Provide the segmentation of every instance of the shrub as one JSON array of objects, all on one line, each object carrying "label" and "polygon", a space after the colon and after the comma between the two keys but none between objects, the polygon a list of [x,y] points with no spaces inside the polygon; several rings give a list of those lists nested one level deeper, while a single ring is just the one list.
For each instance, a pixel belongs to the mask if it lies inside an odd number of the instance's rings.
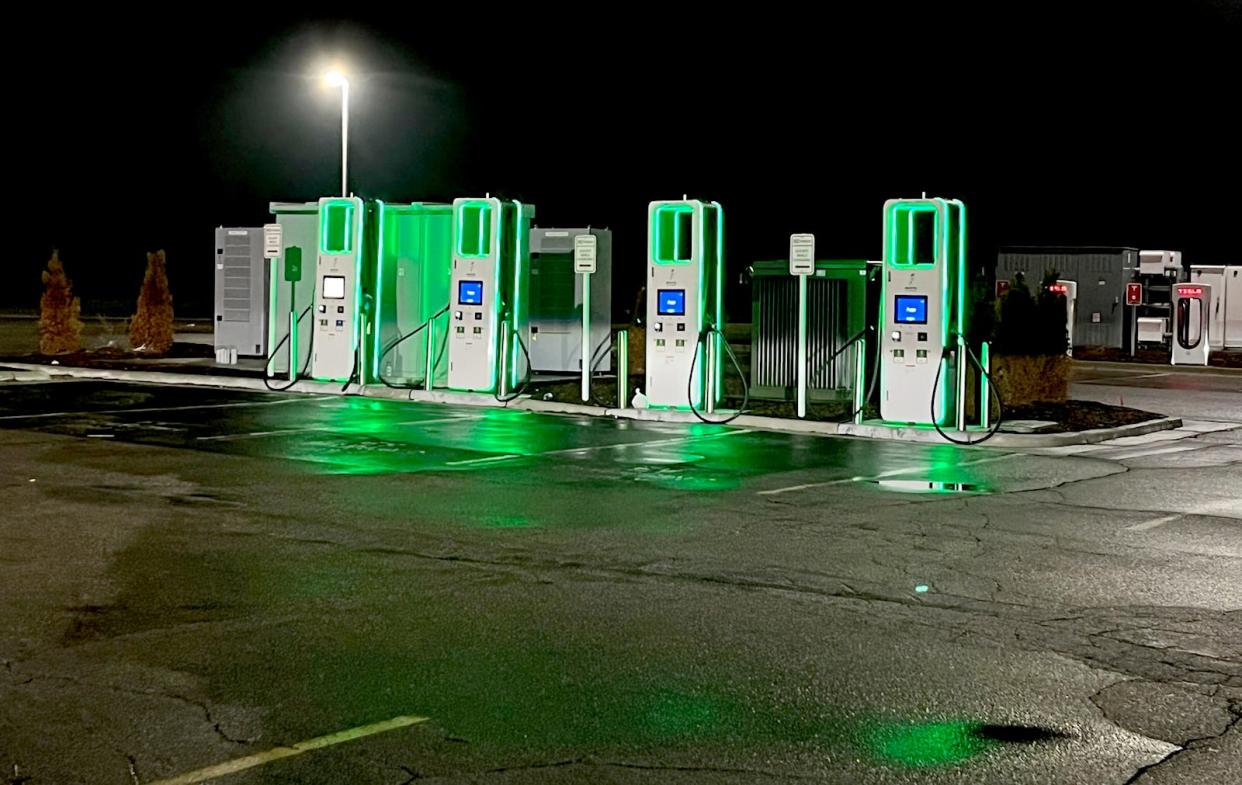
[{"label": "shrub", "polygon": [[1058,274],[1054,269],[1044,273],[1038,295],[1032,295],[1021,273],[1017,274],[997,303],[997,321],[993,345],[996,356],[992,375],[1006,404],[1011,406],[1042,401],[1063,401],[1067,398],[1071,363],[1065,353],[1068,345],[1065,299],[1048,290],[1048,286],[1057,280]]},{"label": "shrub", "polygon": [[1065,355],[1068,345],[1068,336],[1066,328],[1066,303],[1064,298],[1049,291],[1047,287],[1058,279],[1058,272],[1049,269],[1044,275],[1038,294],[1033,296],[1021,273],[1016,274],[1007,291],[997,301],[997,321],[993,345],[995,353],[1004,355],[1035,356]]},{"label": "shrub", "polygon": [[173,346],[173,311],[172,298],[167,278],[165,252],[161,250],[147,254],[148,262],[137,305],[137,311],[130,323],[130,341],[133,350],[161,354],[167,352]]},{"label": "shrub", "polygon": [[83,324],[80,320],[80,299],[72,294],[72,284],[65,271],[57,251],[53,250],[51,259],[47,262],[47,269],[41,273],[44,290],[40,300],[39,339],[39,351],[43,354],[58,354],[79,350]]}]

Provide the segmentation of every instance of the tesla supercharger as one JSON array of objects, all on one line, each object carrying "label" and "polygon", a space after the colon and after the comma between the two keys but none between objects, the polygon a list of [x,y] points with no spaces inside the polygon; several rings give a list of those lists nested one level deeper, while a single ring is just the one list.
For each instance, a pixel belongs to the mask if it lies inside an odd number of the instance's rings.
[{"label": "tesla supercharger", "polygon": [[1173,310],[1174,317],[1171,365],[1188,364],[1207,365],[1210,349],[1211,303],[1211,285],[1198,283],[1194,284],[1175,284],[1173,292],[1174,298]]},{"label": "tesla supercharger", "polygon": [[1072,357],[1074,341],[1074,327],[1076,311],[1076,305],[1077,285],[1075,281],[1065,280],[1058,280],[1049,286],[1049,290],[1053,293],[1064,296],[1066,300],[1066,333],[1067,339],[1066,354]]}]

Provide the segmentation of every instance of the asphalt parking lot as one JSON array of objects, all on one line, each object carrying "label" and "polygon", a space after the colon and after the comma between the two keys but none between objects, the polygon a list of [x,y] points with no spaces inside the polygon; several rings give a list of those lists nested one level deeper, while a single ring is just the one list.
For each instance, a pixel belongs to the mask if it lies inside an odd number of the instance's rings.
[{"label": "asphalt parking lot", "polygon": [[1226,782],[1242,763],[1242,497],[1242,417],[1231,384],[1194,395],[1160,380],[1137,386],[1132,374],[1080,380],[1079,388],[1207,401],[1183,438],[1089,449],[1017,452],[550,415],[502,409],[80,381],[6,385],[0,392],[0,474],[11,511],[0,531],[0,771],[31,783],[780,782]]}]

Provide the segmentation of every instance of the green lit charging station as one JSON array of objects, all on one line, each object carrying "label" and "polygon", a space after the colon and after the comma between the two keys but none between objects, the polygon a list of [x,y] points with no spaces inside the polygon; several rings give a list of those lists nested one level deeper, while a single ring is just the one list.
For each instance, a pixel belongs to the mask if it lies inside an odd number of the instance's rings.
[{"label": "green lit charging station", "polygon": [[719,203],[685,199],[678,201],[656,201],[649,204],[646,334],[646,399],[649,407],[713,411],[724,395],[721,355],[725,322],[724,303],[724,214]]},{"label": "green lit charging station", "polygon": [[296,203],[273,202],[269,207],[282,229],[282,250],[270,267],[269,346],[273,346],[266,365],[265,376],[287,378],[290,385],[303,375],[322,381],[345,381],[366,377],[360,350],[364,328],[364,260],[369,256],[372,243],[365,231],[369,224],[367,213],[373,206],[356,197],[327,197],[316,202]]},{"label": "green lit charging station", "polygon": [[[884,204],[884,231],[879,374],[881,419],[889,424],[946,427],[966,431],[965,401],[968,347],[965,338],[967,318],[966,265],[966,209],[961,201],[941,198],[891,199]],[[986,406],[982,406],[982,422],[986,426]]]},{"label": "green lit charging station", "polygon": [[363,317],[362,261],[364,257],[364,203],[358,197],[332,197],[320,199],[318,207],[319,226],[315,275],[315,305],[312,317],[311,377],[316,380],[346,382],[366,375],[359,365]]},{"label": "green lit charging station", "polygon": [[373,294],[370,325],[366,342],[368,355],[366,381],[395,387],[432,389],[446,384],[449,288],[452,259],[452,207],[447,204],[424,203],[392,204],[376,202],[376,222],[375,265],[365,285]]},{"label": "green lit charging station", "polygon": [[503,399],[518,395],[529,379],[529,351],[522,337],[528,334],[529,318],[528,300],[530,271],[529,235],[536,208],[520,202],[487,197],[455,199],[453,206],[452,261],[450,288],[447,385],[452,390],[491,393]]}]

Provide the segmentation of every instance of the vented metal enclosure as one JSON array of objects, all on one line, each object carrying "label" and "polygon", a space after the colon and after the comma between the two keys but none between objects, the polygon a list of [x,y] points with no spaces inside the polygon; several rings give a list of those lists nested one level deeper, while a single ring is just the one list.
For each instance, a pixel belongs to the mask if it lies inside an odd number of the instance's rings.
[{"label": "vented metal enclosure", "polygon": [[215,231],[214,344],[216,349],[235,349],[239,356],[265,357],[267,352],[268,281],[267,262],[263,256],[263,231],[261,227],[245,228],[218,227]]},{"label": "vented metal enclosure", "polygon": [[1125,285],[1138,273],[1139,249],[1116,247],[1065,248],[1061,247],[1001,248],[995,273],[996,280],[1011,280],[1016,272],[1022,272],[1028,286],[1033,290],[1038,287],[1045,271],[1053,268],[1060,274],[1058,278],[1077,282],[1076,316],[1073,334],[1075,344],[1081,346],[1128,348],[1131,327],[1129,311],[1125,305]]},{"label": "vented metal enclosure", "polygon": [[[811,400],[836,400],[850,397],[854,383],[856,352],[852,347],[836,354],[850,339],[864,329],[867,297],[867,261],[817,261],[815,274],[808,278],[807,297],[808,394]],[[787,260],[756,262],[752,267],[752,341],[750,363],[750,391],[754,399],[793,400],[796,394],[798,326],[798,282],[789,272]]]},{"label": "vented metal enclosure", "polygon": [[595,353],[593,369],[600,372],[612,371],[612,361],[608,343],[611,333],[611,231],[606,229],[573,229],[533,228],[530,235],[531,265],[530,333],[528,343],[532,367],[534,371],[577,373],[581,370],[582,293],[582,276],[574,272],[574,242],[577,235],[592,234],[597,237],[597,270],[591,277],[590,301],[591,305],[590,351]]},{"label": "vented metal enclosure", "polygon": [[[314,304],[316,279],[315,268],[318,244],[319,219],[317,202],[292,203],[272,202],[269,208],[276,222],[282,226],[282,255],[269,265],[269,292],[268,352],[271,356],[267,368],[274,375],[283,376],[288,374],[290,309],[296,309],[297,315],[305,314],[298,322],[296,344],[298,356],[296,367],[300,373],[309,368],[310,354],[313,349],[312,329],[317,319],[308,313]],[[295,247],[300,250],[302,271],[298,282],[286,281],[285,266],[290,250]]]}]

